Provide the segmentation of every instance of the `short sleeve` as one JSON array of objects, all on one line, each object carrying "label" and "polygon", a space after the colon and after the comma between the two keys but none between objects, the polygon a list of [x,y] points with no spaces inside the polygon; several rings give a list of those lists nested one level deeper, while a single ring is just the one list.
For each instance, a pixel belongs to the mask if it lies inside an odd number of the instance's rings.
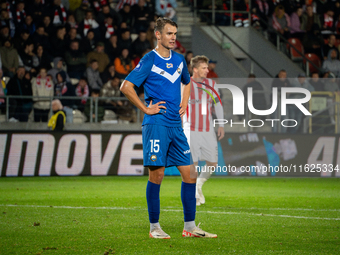
[{"label": "short sleeve", "polygon": [[137,65],[129,74],[125,79],[125,80],[129,81],[138,87],[139,87],[142,85],[149,75],[152,67],[153,65],[153,58],[151,54],[148,54],[144,56]]},{"label": "short sleeve", "polygon": [[182,60],[183,62],[183,66],[182,75],[181,82],[186,85],[190,83],[190,76],[187,66],[186,62],[184,58],[184,56]]}]

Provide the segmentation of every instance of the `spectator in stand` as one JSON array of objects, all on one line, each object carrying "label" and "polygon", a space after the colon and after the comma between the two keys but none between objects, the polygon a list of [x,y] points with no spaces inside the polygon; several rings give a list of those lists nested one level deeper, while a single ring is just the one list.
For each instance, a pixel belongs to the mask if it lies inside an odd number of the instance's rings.
[{"label": "spectator in stand", "polygon": [[70,45],[72,41],[76,40],[80,41],[81,40],[81,36],[77,34],[77,29],[75,28],[70,28],[69,31],[66,36],[66,45]]},{"label": "spectator in stand", "polygon": [[269,22],[269,33],[270,31],[272,35],[272,39],[273,41],[275,37],[276,39],[276,34],[272,31],[276,31],[286,38],[286,39],[290,37],[290,17],[285,13],[285,9],[282,5],[278,5],[275,9],[275,10],[272,16],[270,17]]},{"label": "spectator in stand", "polygon": [[95,50],[96,45],[96,41],[94,37],[94,33],[93,30],[89,30],[86,36],[86,37],[81,40],[81,51],[82,51],[86,54],[87,54],[92,51]]},{"label": "spectator in stand", "polygon": [[18,52],[19,54],[24,51],[25,47],[25,46],[30,40],[30,36],[28,31],[26,30],[22,30],[20,34],[20,36],[16,36],[13,40],[14,47]]},{"label": "spectator in stand", "polygon": [[[215,13],[215,23],[221,26],[228,25],[230,25],[230,14],[222,13]],[[215,2],[214,10],[229,10],[230,8],[230,3],[225,3],[221,0]],[[202,9],[205,9],[212,10],[213,4],[212,6],[212,1],[208,0],[203,0],[202,5]],[[205,20],[206,22],[206,18],[208,18],[208,22],[211,22],[212,18],[212,14],[210,13],[207,14],[203,16],[201,16],[202,20]]]},{"label": "spectator in stand", "polygon": [[98,69],[99,73],[102,73],[106,68],[110,62],[110,60],[108,56],[104,51],[105,47],[103,42],[98,42],[95,50],[87,54],[87,59],[88,67],[92,60],[97,60],[98,64]]},{"label": "spectator in stand", "polygon": [[333,18],[334,16],[334,11],[332,9],[328,9],[326,13],[323,14],[323,23],[322,30],[328,31],[335,32],[335,22]]},{"label": "spectator in stand", "polygon": [[133,58],[137,57],[141,58],[143,53],[144,52],[148,49],[151,49],[151,46],[149,41],[147,40],[145,31],[141,31],[140,30],[139,35],[136,39],[131,45],[132,55]]},{"label": "spectator in stand", "polygon": [[312,86],[314,87],[314,91],[325,91],[325,85],[321,79],[320,80],[319,73],[317,72],[313,72],[311,77],[310,81],[309,81]]},{"label": "spectator in stand", "polygon": [[131,13],[131,8],[130,4],[126,3],[125,3],[122,9],[119,10],[119,14],[123,20],[121,21],[126,23],[128,27],[132,28],[134,24],[134,16],[132,12]]},{"label": "spectator in stand", "polygon": [[146,4],[145,0],[139,0],[137,4],[133,5],[131,11],[133,13],[134,17],[134,29],[136,33],[139,33],[140,30],[147,30],[149,21],[153,19],[154,18],[149,16],[150,11]]},{"label": "spectator in stand", "polygon": [[86,69],[87,60],[86,56],[83,52],[79,50],[79,43],[77,40],[73,40],[70,45],[70,49],[65,53],[65,61],[67,65],[68,69],[68,73],[71,78],[74,78],[79,79],[83,76]]},{"label": "spectator in stand", "polygon": [[51,67],[50,62],[51,64],[52,59],[48,52],[45,52],[43,47],[42,45],[38,45],[37,47],[35,56],[33,58],[33,65],[36,70],[38,70],[42,67],[43,67],[47,68],[48,71]]},{"label": "spectator in stand", "polygon": [[[292,127],[288,129],[289,133],[296,133],[298,132],[301,125],[302,119],[303,114],[300,109],[299,109],[294,105],[289,105],[291,104],[287,105],[287,113],[289,118],[292,119],[296,120],[297,124],[295,127]],[[304,73],[300,73],[297,78],[296,77],[292,83],[292,87],[304,88],[312,92],[314,91],[314,87],[306,80],[306,77]],[[298,93],[290,93],[288,96],[289,99],[298,98],[303,98],[304,96]]]},{"label": "spectator in stand", "polygon": [[33,35],[36,29],[36,26],[31,15],[27,15],[25,18],[24,22],[21,23],[20,30],[25,30],[29,31],[30,35]]},{"label": "spectator in stand", "polygon": [[11,38],[10,33],[9,27],[5,26],[3,27],[1,27],[0,34],[0,41],[2,46],[3,44],[6,40],[12,40],[12,36]]},{"label": "spectator in stand", "polygon": [[155,6],[156,14],[159,16],[166,17],[176,22],[177,22],[176,10],[175,10],[177,7],[177,2],[174,0],[156,0],[155,2]]},{"label": "spectator in stand", "polygon": [[207,78],[212,78],[210,79],[217,78],[218,78],[218,76],[216,72],[215,71],[216,66],[217,62],[218,61],[211,60],[210,59],[208,63],[208,67],[209,73],[207,74]]},{"label": "spectator in stand", "polygon": [[88,68],[87,66],[86,72],[86,76],[88,81],[88,85],[89,85],[91,91],[95,89],[99,89],[100,90],[103,85],[103,83],[101,79],[100,74],[98,70],[99,66],[98,62],[96,59],[92,59]]},{"label": "spectator in stand", "polygon": [[55,26],[62,26],[66,25],[67,19],[67,11],[65,7],[62,3],[61,0],[53,0],[53,2],[48,8],[48,12],[52,22],[51,23]]},{"label": "spectator in stand", "polygon": [[66,72],[66,66],[64,64],[63,58],[59,57],[55,57],[53,60],[53,68],[49,70],[48,70],[47,74],[52,76],[53,82],[55,85],[58,81],[57,78],[57,74],[61,71],[65,71],[66,75],[66,81],[69,82],[70,82],[70,79],[67,73]]},{"label": "spectator in stand", "polygon": [[33,42],[28,42],[25,47],[24,53],[23,51],[20,55],[20,56],[26,70],[26,71],[30,72],[33,75],[35,75],[37,71],[34,67],[34,59],[35,55],[34,50],[34,46]]},{"label": "spectator in stand", "polygon": [[318,14],[314,13],[313,11],[313,7],[312,5],[308,5],[306,8],[306,13],[303,14],[301,18],[301,30],[308,32],[311,32],[313,25],[316,24],[317,24],[320,30],[321,26],[321,23]]},{"label": "spectator in stand", "polygon": [[121,23],[121,19],[120,15],[107,4],[106,4],[104,5],[103,6],[101,12],[99,12],[97,16],[97,20],[99,24],[103,24],[106,18],[110,16],[113,18],[113,26],[116,30],[117,29],[119,24]]},{"label": "spectator in stand", "polygon": [[[7,96],[32,96],[32,89],[31,84],[29,78],[31,77],[25,77],[25,68],[21,66],[16,69],[16,75],[12,78],[10,80],[7,85]],[[32,98],[18,98],[12,98],[8,101],[10,106],[9,113],[10,121],[13,122],[21,121],[26,122],[28,121],[28,116],[32,109]]]},{"label": "spectator in stand", "polygon": [[154,28],[155,30],[155,23],[156,25],[155,21],[150,21],[149,28],[148,26],[147,33],[147,39],[150,43],[151,47],[151,49],[154,49],[156,44],[157,44],[157,39],[155,35]]},{"label": "spectator in stand", "polygon": [[66,41],[66,37],[65,39],[66,33],[66,28],[64,27],[58,27],[57,30],[57,32],[55,36],[51,37],[51,55],[55,57],[64,57],[65,52],[67,48]]},{"label": "spectator in stand", "polygon": [[114,65],[112,62],[101,75],[101,79],[103,83],[104,84],[108,82],[108,81],[113,79],[114,78],[116,74]]},{"label": "spectator in stand", "polygon": [[98,99],[100,94],[100,90],[99,89],[95,89],[91,91],[91,97],[93,98],[92,103],[92,107],[93,111],[92,112],[92,116],[90,116],[91,114],[91,100],[87,100],[84,111],[85,116],[87,117],[87,121],[91,121],[91,117],[93,122],[95,121],[95,116],[96,118],[95,111],[95,106],[96,108],[95,100],[98,100],[97,121],[100,122],[103,120],[105,114],[105,110],[103,106],[102,105],[102,101]]},{"label": "spectator in stand", "polygon": [[122,29],[121,31],[121,35],[119,39],[118,40],[118,48],[120,52],[124,48],[129,48],[127,49],[131,50],[132,40],[130,35],[130,31],[127,29]]},{"label": "spectator in stand", "polygon": [[322,66],[323,70],[326,70],[332,72],[338,79],[340,76],[340,62],[338,59],[338,54],[336,50],[332,49],[329,51],[328,58],[328,59],[324,61]]},{"label": "spectator in stand", "polygon": [[50,16],[46,15],[45,17],[44,15],[43,22],[44,28],[46,35],[51,37],[53,36],[55,32],[55,27],[54,29],[52,22],[51,24],[51,20]]},{"label": "spectator in stand", "polygon": [[77,106],[79,110],[83,112],[84,110],[85,105],[89,96],[89,86],[88,86],[86,78],[82,77],[79,81],[78,85],[76,87],[76,94],[77,96],[82,98],[81,100],[77,100]]},{"label": "spectator in stand", "polygon": [[105,18],[104,23],[101,27],[101,39],[107,41],[115,32],[113,21],[113,19],[111,15],[110,15]]},{"label": "spectator in stand", "polygon": [[183,54],[187,51],[186,50],[178,40],[177,41],[176,39],[174,48],[173,50],[177,51],[181,54]]},{"label": "spectator in stand", "polygon": [[100,32],[99,25],[95,19],[94,20],[92,11],[88,10],[86,13],[85,19],[79,23],[78,29],[78,33],[83,37],[87,35],[88,31],[91,30],[94,32],[95,39],[97,39],[97,41],[100,37]]},{"label": "spectator in stand", "polygon": [[295,12],[292,13],[290,18],[291,20],[290,32],[292,37],[299,38],[301,41],[305,33],[305,31],[301,30],[301,26],[300,19],[302,15],[303,12],[302,7],[297,7],[295,11]]},{"label": "spectator in stand", "polygon": [[320,32],[320,29],[317,24],[313,24],[312,29],[304,35],[302,42],[303,45],[305,50],[305,53],[313,53],[317,55],[322,59],[322,57],[321,48],[324,43],[324,41]]},{"label": "spectator in stand", "polygon": [[118,42],[118,38],[116,34],[114,34],[110,36],[109,41],[108,39],[105,43],[105,52],[109,57],[111,63],[113,63],[116,57],[118,57],[120,52],[119,53]]},{"label": "spectator in stand", "polygon": [[121,83],[120,80],[121,79],[117,76],[116,76],[112,79],[106,82],[101,90],[101,97],[107,97],[107,99],[105,99],[104,108],[110,110],[114,111],[116,113],[119,106],[123,106],[123,102],[119,100],[120,101],[110,99],[110,98],[115,97],[121,97],[121,93],[119,88]]},{"label": "spectator in stand", "polygon": [[[262,0],[256,0],[253,6],[254,9],[255,7],[255,12],[256,16],[258,16],[260,20],[264,20],[267,24],[268,23],[268,19],[272,12],[274,8],[273,2],[272,1]],[[264,22],[260,22],[261,25],[263,29],[266,29]]]},{"label": "spectator in stand", "polygon": [[66,114],[64,110],[63,111],[63,106],[60,101],[59,99],[56,99],[52,101],[52,107],[53,115],[50,119],[47,126],[52,128],[52,131],[59,131],[59,132],[64,130],[64,126],[66,122]]},{"label": "spectator in stand", "polygon": [[312,1],[315,2],[312,4],[316,5],[316,12],[322,15],[322,14],[326,13],[329,8],[330,8],[330,4],[328,3],[331,1],[323,0],[316,0]]},{"label": "spectator in stand", "polygon": [[12,13],[12,16],[16,27],[20,27],[21,23],[23,23],[25,19],[26,15],[25,8],[25,1],[21,0],[17,1],[15,6],[16,6]]},{"label": "spectator in stand", "polygon": [[34,98],[33,97],[34,106],[33,104],[34,112],[34,121],[37,122],[46,122],[48,121],[48,117],[50,106],[50,101],[52,101],[48,98],[38,98],[41,97],[53,97],[54,93],[54,85],[51,77],[47,75],[47,71],[46,68],[42,67],[39,72],[39,73],[36,78],[32,78],[31,82],[32,86],[32,90]]},{"label": "spectator in stand", "polygon": [[75,19],[78,24],[84,20],[85,18],[86,12],[93,9],[90,8],[89,1],[87,0],[83,0],[80,6],[76,9],[74,13],[75,13]]},{"label": "spectator in stand", "polygon": [[[194,56],[192,51],[187,51],[185,55],[185,59],[187,64],[190,64],[190,62],[193,57]],[[210,70],[209,71],[210,73]]]},{"label": "spectator in stand", "polygon": [[61,97],[72,96],[76,96],[74,87],[71,83],[66,80],[66,75],[67,75],[65,71],[61,71],[56,74],[57,79],[57,83],[55,85],[55,96],[60,97],[60,100],[63,106],[63,110],[65,111],[66,115],[66,122],[68,123],[72,123],[73,121],[73,108],[75,104],[73,99],[64,99]]},{"label": "spectator in stand", "polygon": [[12,38],[15,36],[16,28],[12,18],[9,17],[9,13],[6,9],[2,9],[4,10],[1,10],[0,18],[0,22],[1,28],[7,27],[9,31],[8,35],[11,39]]},{"label": "spectator in stand", "polygon": [[129,55],[129,51],[126,47],[124,50],[123,48],[121,55],[115,59],[114,64],[117,76],[121,79],[125,79],[125,78],[135,67],[135,65]]},{"label": "spectator in stand", "polygon": [[73,14],[69,14],[66,25],[67,32],[68,31],[72,28],[73,28],[77,29],[78,27],[78,25]]},{"label": "spectator in stand", "polygon": [[329,35],[328,40],[328,44],[324,44],[322,48],[322,56],[325,61],[328,58],[328,54],[330,50],[334,50],[336,51],[338,56],[339,56],[339,52],[337,48],[335,46],[336,40],[336,36],[334,34],[330,34],[332,35]]},{"label": "spectator in stand", "polygon": [[41,0],[34,0],[33,3],[32,3],[27,6],[27,11],[32,15],[33,21],[34,19],[35,24],[38,24],[42,22],[43,20],[43,14],[45,7]]},{"label": "spectator in stand", "polygon": [[36,31],[32,36],[32,41],[34,42],[35,48],[39,45],[43,46],[43,48],[47,51],[45,52],[50,52],[51,50],[51,45],[49,41],[49,39],[45,32],[45,28],[44,28],[43,24],[39,24],[41,25],[38,25]]},{"label": "spectator in stand", "polygon": [[131,6],[135,5],[135,3],[136,5],[138,1],[136,0],[119,0],[118,4],[116,6],[116,10],[119,11],[123,8],[125,4],[127,4]]},{"label": "spectator in stand", "polygon": [[[263,110],[267,109],[265,94],[263,87],[256,79],[256,78],[255,74],[249,73],[247,82],[245,85],[242,90],[244,95],[245,95],[245,102],[248,102],[247,98],[248,92],[247,94],[248,88],[252,88],[253,92],[253,98],[252,103],[253,101],[253,107],[258,110]],[[267,116],[259,116],[255,115],[248,117],[250,118],[254,117],[259,118],[264,120]]]},{"label": "spectator in stand", "polygon": [[[272,88],[277,88],[278,93],[281,93],[281,88],[284,87],[291,87],[291,85],[288,79],[287,78],[287,72],[283,69],[282,69],[275,78],[274,80],[273,78],[272,85],[271,83]],[[272,119],[279,119],[283,120],[285,116],[281,116],[280,113],[278,112],[274,112],[271,116]],[[273,132],[277,132],[278,130],[278,126],[279,125],[275,124],[273,126]],[[281,128],[281,132],[286,132],[287,127],[282,126]],[[270,101],[272,104],[272,94],[270,97]],[[276,113],[278,113],[279,115],[278,117]]]},{"label": "spectator in stand", "polygon": [[15,74],[17,67],[18,69],[19,63],[19,56],[17,51],[13,46],[11,42],[12,41],[6,40],[3,45],[0,49],[0,55],[2,64],[2,68],[4,76],[8,76],[12,78]]}]

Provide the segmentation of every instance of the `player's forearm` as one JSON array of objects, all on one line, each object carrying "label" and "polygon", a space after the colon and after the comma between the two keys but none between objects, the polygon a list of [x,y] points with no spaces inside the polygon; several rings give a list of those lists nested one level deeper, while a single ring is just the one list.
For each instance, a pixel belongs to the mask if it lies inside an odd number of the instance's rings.
[{"label": "player's forearm", "polygon": [[140,99],[135,91],[133,87],[134,85],[130,82],[126,80],[125,79],[120,88],[120,90],[129,100],[129,101],[143,112],[146,113],[147,108]]},{"label": "player's forearm", "polygon": [[[218,102],[215,106],[215,112],[218,119],[224,119],[224,111],[222,106],[220,102],[218,100]],[[220,127],[224,127],[224,124],[219,124]]]},{"label": "player's forearm", "polygon": [[191,85],[190,83],[186,85],[185,85],[183,89],[183,93],[181,105],[186,107],[187,106],[190,94],[190,89]]}]

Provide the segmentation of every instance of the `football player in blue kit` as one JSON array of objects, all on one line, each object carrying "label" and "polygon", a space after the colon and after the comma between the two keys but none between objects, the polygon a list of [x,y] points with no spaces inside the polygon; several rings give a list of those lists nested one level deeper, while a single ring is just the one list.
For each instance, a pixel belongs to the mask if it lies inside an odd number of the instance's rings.
[{"label": "football player in blue kit", "polygon": [[[182,128],[181,117],[186,112],[190,91],[190,77],[184,57],[172,50],[175,46],[177,30],[177,24],[168,18],[158,18],[155,27],[155,35],[157,39],[157,47],[143,57],[135,68],[126,78],[122,84],[120,89],[133,104],[145,113],[142,128],[144,166],[149,167],[149,178],[146,189],[146,194],[150,224],[149,236],[153,238],[169,239],[171,237],[163,231],[159,223],[160,205],[159,193],[162,180],[164,176],[165,167],[176,166],[181,174],[182,178],[181,196],[184,214],[184,228],[181,236],[188,237],[217,237],[217,235],[204,231],[195,225],[196,201],[195,195],[197,174],[192,163],[190,149]],[[144,105],[135,92],[134,86],[140,87],[142,84],[144,88],[145,100],[148,106]],[[184,86],[181,99],[181,82]]]}]

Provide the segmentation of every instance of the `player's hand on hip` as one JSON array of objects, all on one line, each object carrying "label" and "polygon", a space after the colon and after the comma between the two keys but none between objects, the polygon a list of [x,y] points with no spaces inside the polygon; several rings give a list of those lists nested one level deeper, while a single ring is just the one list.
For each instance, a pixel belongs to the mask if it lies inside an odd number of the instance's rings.
[{"label": "player's hand on hip", "polygon": [[186,112],[187,105],[186,107],[186,105],[184,106],[185,105],[181,103],[180,106],[180,108],[179,113],[181,118]]},{"label": "player's hand on hip", "polygon": [[224,128],[223,127],[219,127],[218,130],[218,140],[224,139],[223,138],[225,134]]},{"label": "player's hand on hip", "polygon": [[163,104],[167,103],[165,101],[161,101],[155,104],[152,104],[152,100],[151,99],[149,106],[148,106],[146,111],[145,113],[149,115],[153,115],[159,113],[165,114],[164,113],[166,112],[166,108],[164,105],[160,105]]}]

